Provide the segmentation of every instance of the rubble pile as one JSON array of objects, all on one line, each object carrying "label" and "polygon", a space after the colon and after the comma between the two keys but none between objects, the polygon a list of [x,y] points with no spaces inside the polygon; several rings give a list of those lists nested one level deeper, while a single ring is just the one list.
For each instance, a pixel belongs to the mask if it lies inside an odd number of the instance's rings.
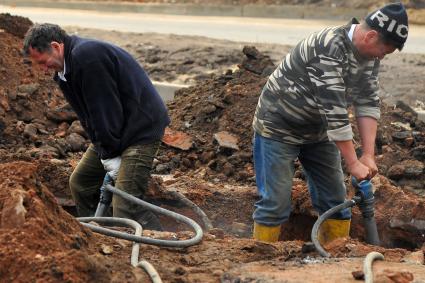
[{"label": "rubble pile", "polygon": [[238,70],[234,72],[230,70],[224,74],[203,82],[199,85],[178,91],[174,100],[168,104],[171,120],[170,129],[183,132],[188,135],[183,138],[189,141],[190,148],[186,150],[168,148],[164,148],[158,157],[159,163],[156,167],[156,173],[168,173],[176,169],[186,172],[200,169],[205,167],[204,174],[206,179],[224,181],[230,179],[243,182],[252,180],[253,172],[251,153],[252,130],[251,123],[259,95],[268,75],[274,70],[273,62],[253,47],[245,47],[243,51],[246,57],[240,65]]},{"label": "rubble pile", "polygon": [[394,184],[408,190],[413,191],[421,196],[425,196],[425,172],[424,168],[425,154],[425,123],[418,118],[418,116],[412,108],[399,100],[395,108],[383,104],[382,111],[382,117],[379,126],[376,144],[377,146],[377,163],[380,174],[387,176]]}]

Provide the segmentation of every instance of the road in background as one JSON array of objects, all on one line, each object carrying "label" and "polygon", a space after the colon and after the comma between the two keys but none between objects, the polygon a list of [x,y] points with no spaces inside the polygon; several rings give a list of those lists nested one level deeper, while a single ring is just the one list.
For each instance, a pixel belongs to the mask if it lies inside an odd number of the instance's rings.
[{"label": "road in background", "polygon": [[[293,19],[277,19],[234,17],[179,16],[175,15],[128,13],[112,13],[81,10],[69,10],[45,8],[35,8],[13,7],[0,5],[0,12],[27,17],[34,22],[47,22],[54,23],[64,26],[75,26],[108,30],[143,33],[150,32],[181,35],[204,36],[212,38],[257,43],[272,43],[294,45],[309,34],[322,28],[328,26],[344,24],[340,21]],[[411,26],[408,40],[403,52],[416,53],[425,53],[425,27],[419,26]]]}]

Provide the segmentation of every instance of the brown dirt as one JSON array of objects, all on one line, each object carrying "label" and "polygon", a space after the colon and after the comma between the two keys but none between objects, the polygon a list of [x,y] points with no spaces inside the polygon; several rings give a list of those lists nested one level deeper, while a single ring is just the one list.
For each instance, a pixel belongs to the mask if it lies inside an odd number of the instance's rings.
[{"label": "brown dirt", "polygon": [[[24,162],[14,162],[10,163],[0,164],[0,173],[3,177],[0,181],[0,255],[0,277],[2,282],[89,282],[95,280],[99,282],[133,282],[135,277],[128,265],[100,255],[97,251],[96,240],[91,231],[81,226],[74,218],[59,207],[53,195],[40,181],[36,173],[37,169],[35,164]],[[114,274],[106,267],[112,264],[122,270],[122,273]]]},{"label": "brown dirt", "polygon": [[[384,105],[377,146],[380,176],[373,180],[376,191],[376,218],[384,247],[372,247],[363,243],[363,230],[358,209],[353,211],[352,239],[338,240],[325,248],[338,259],[325,260],[318,258],[316,252],[308,252],[302,249],[317,216],[312,209],[302,171],[297,170],[293,188],[293,213],[290,220],[282,229],[282,242],[271,245],[250,240],[253,204],[257,198],[253,175],[251,152],[251,120],[258,96],[267,76],[277,62],[287,51],[289,47],[261,45],[267,52],[262,53],[249,46],[241,52],[240,43],[218,42],[218,48],[213,48],[214,40],[199,44],[199,38],[191,38],[167,36],[163,42],[176,42],[162,47],[154,44],[161,41],[158,35],[144,35],[109,33],[103,37],[111,37],[139,58],[149,73],[162,68],[169,70],[182,65],[191,65],[185,70],[194,74],[189,82],[195,86],[179,91],[174,101],[168,104],[172,121],[171,128],[188,134],[194,139],[194,146],[186,152],[163,145],[154,172],[172,174],[155,178],[150,187],[148,198],[153,202],[188,215],[199,221],[195,214],[171,197],[166,191],[176,189],[204,210],[216,228],[207,233],[202,244],[185,249],[169,249],[142,245],[141,254],[157,268],[164,282],[247,282],[255,281],[281,282],[288,271],[288,282],[306,282],[298,274],[314,275],[313,270],[321,263],[327,282],[351,282],[350,273],[361,266],[359,257],[363,258],[370,251],[377,250],[385,254],[388,264],[383,276],[407,270],[413,274],[418,282],[425,281],[422,269],[416,268],[401,260],[422,247],[425,216],[423,193],[424,175],[423,168],[425,140],[424,123],[420,122],[406,103],[399,103],[396,108]],[[124,282],[147,281],[146,274],[129,266],[130,243],[94,234],[84,228],[58,205],[57,200],[71,212],[72,208],[66,180],[88,143],[73,122],[75,118],[48,74],[42,73],[25,60],[20,53],[22,32],[12,34],[7,30],[24,30],[28,21],[0,14],[0,51],[2,55],[0,71],[0,173],[3,177],[0,184],[0,282]],[[424,85],[412,82],[422,77],[424,56],[401,54],[382,62],[390,67],[402,67],[403,73],[396,75],[411,80],[409,99],[420,98]],[[222,148],[214,141],[213,134],[224,129],[238,138],[239,150]],[[396,97],[402,92],[389,69],[384,69],[381,78],[384,89]],[[161,217],[167,230],[176,232],[177,237],[187,237],[186,227]],[[77,145],[69,136],[79,132],[84,141]],[[171,237],[170,233],[144,232],[160,237]],[[104,255],[102,244],[112,248],[112,254]],[[181,72],[169,77],[170,81],[181,80]],[[78,30],[82,32],[100,34],[94,30]],[[196,76],[207,73],[218,68],[218,73]],[[159,59],[144,61],[156,54]],[[190,64],[182,64],[192,58],[197,58]],[[176,56],[173,60],[162,60],[166,55],[170,58]]]}]

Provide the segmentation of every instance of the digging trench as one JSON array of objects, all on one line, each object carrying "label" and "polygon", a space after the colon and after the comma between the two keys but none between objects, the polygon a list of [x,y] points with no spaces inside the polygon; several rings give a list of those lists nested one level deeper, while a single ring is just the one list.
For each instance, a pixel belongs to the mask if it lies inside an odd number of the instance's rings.
[{"label": "digging trench", "polygon": [[[205,228],[202,218],[182,201],[170,195],[169,190],[179,191],[203,210],[210,220],[213,227],[213,233],[225,233],[240,238],[250,238],[252,234],[252,221],[253,205],[258,198],[254,186],[218,189],[212,185],[208,186],[203,186],[201,190],[180,188],[176,185],[164,186],[158,177],[155,176],[146,196],[146,200],[151,203],[184,215],[191,218]],[[404,193],[389,184],[379,185],[375,193],[375,215],[382,247],[389,248],[399,248],[413,250],[420,248],[424,244],[425,220],[422,204],[415,196]],[[288,222],[283,224],[280,240],[285,241],[300,240],[306,242],[311,241],[311,231],[317,216],[311,205],[308,192],[304,182],[300,180],[295,180],[293,188],[293,211]],[[354,207],[352,211],[353,216],[350,233],[350,237],[363,242],[365,233],[362,223],[362,217],[358,208]],[[172,219],[160,216],[164,230],[174,232],[188,230],[189,227]],[[63,206],[69,212],[75,215],[75,206]],[[377,177],[386,180],[384,176]],[[403,213],[399,209],[404,209]]]},{"label": "digging trench", "polygon": [[[203,222],[200,216],[196,213],[183,202],[170,196],[167,190],[175,190],[180,191],[190,200],[205,212],[214,228],[214,233],[225,233],[240,238],[252,238],[252,216],[254,205],[258,198],[254,185],[238,188],[217,189],[214,185],[199,191],[181,188],[177,185],[163,185],[160,178],[154,178],[146,197],[147,201],[151,203],[184,215],[193,219],[202,226]],[[418,196],[403,192],[399,189],[390,185],[385,177],[379,176],[378,187],[375,193],[375,216],[377,220],[377,225],[382,247],[389,248],[400,248],[412,251],[421,247],[425,240],[425,218],[423,205]],[[311,230],[318,217],[310,202],[309,194],[304,181],[295,178],[293,190],[293,209],[289,221],[283,224],[280,240],[285,241],[300,240],[306,242],[311,241]],[[350,237],[365,242],[365,233],[359,208],[354,207],[352,211],[353,215],[350,233]],[[184,86],[156,83],[155,86],[167,102],[173,100],[174,92]],[[175,220],[160,216],[164,230],[174,232],[187,230],[184,224],[176,223]],[[75,208],[70,201],[68,204],[63,206],[72,215],[76,216]],[[353,195],[353,189],[348,185],[350,199]],[[379,177],[384,179],[384,186]],[[393,199],[399,199],[394,203]]]}]

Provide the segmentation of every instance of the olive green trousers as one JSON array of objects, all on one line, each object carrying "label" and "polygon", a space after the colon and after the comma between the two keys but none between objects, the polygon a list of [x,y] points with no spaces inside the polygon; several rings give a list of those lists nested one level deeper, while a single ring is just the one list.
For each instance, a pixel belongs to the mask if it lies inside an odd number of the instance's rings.
[{"label": "olive green trousers", "polygon": [[[90,145],[77,166],[71,175],[69,182],[71,193],[76,205],[79,216],[84,217],[93,216],[99,202],[100,190],[106,172],[95,150],[93,145]],[[116,182],[115,187],[143,200],[143,198],[148,185],[152,168],[153,160],[159,148],[160,141],[149,144],[129,146],[121,155],[121,164]],[[112,212],[114,217],[130,218],[139,222],[146,229],[161,230],[161,226],[157,217],[150,211],[142,207],[120,197],[114,195],[112,201]]]}]

